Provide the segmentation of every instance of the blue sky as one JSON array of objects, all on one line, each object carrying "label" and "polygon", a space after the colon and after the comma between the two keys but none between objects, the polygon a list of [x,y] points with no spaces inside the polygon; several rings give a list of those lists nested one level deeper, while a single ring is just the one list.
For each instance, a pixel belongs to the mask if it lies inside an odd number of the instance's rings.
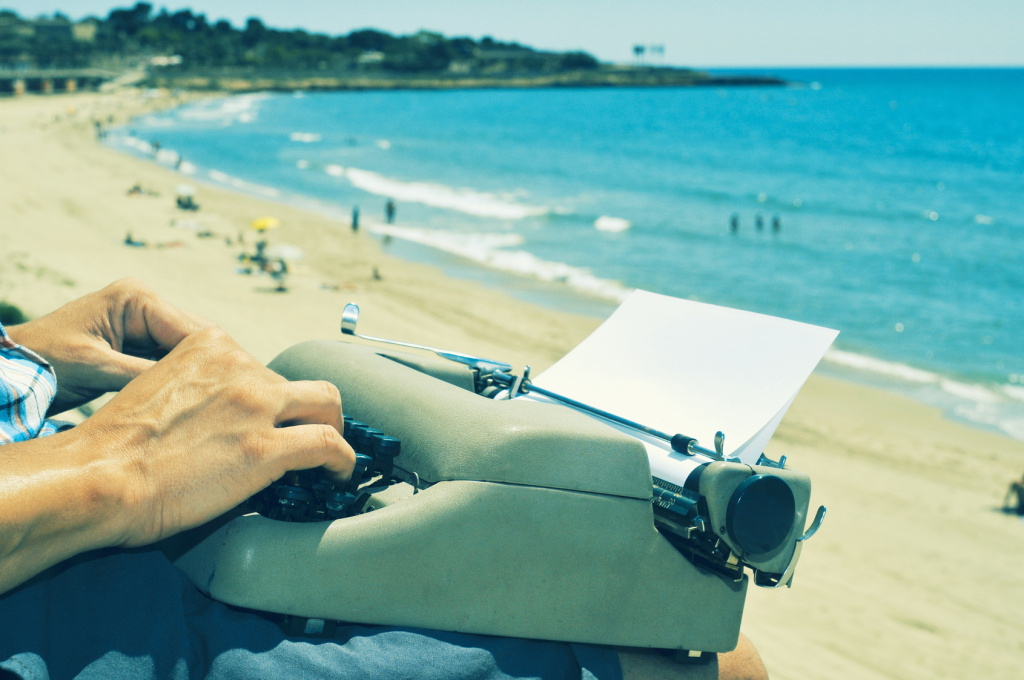
[{"label": "blue sky", "polygon": [[[151,3],[173,11],[187,7],[213,20],[225,18],[240,27],[248,16],[260,16],[268,26],[341,34],[367,26],[402,35],[426,28],[451,36],[491,37],[551,50],[583,49],[606,61],[631,62],[633,44],[664,45],[664,64],[699,66],[811,66],[1024,65],[1024,0],[843,0],[719,0],[635,0],[631,2],[600,0],[508,0],[498,3],[481,0],[368,0],[358,3],[341,0],[301,0],[287,3],[252,0],[197,0],[192,3]],[[68,0],[61,2],[0,0],[0,7],[31,17],[60,10],[76,20],[90,14],[104,17],[112,7],[128,7],[136,1]]]}]

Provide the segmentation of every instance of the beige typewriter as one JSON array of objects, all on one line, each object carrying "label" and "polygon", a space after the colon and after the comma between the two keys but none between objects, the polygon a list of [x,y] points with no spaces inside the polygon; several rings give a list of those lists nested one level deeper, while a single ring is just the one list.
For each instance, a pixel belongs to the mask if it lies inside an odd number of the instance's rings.
[{"label": "beige typewriter", "polygon": [[[345,341],[312,341],[290,348],[271,362],[270,367],[290,380],[329,380],[340,390],[346,415],[346,437],[359,454],[350,484],[336,486],[313,470],[290,473],[248,503],[248,513],[226,517],[200,531],[175,562],[203,592],[228,604],[302,620],[308,633],[334,621],[396,625],[505,636],[680,650],[692,656],[735,648],[749,579],[764,587],[789,586],[804,542],[823,521],[823,507],[805,531],[811,484],[806,474],[763,457],[753,466],[724,458],[720,436],[713,451],[682,435],[671,436],[542,390],[551,404],[512,398],[535,390],[527,371],[517,377],[508,364],[412,345],[427,352],[392,351]],[[667,440],[673,449],[693,458],[693,468],[681,485],[654,478],[643,443],[622,431],[632,429]],[[341,329],[349,336],[376,341],[354,333],[359,308],[349,305]]]}]

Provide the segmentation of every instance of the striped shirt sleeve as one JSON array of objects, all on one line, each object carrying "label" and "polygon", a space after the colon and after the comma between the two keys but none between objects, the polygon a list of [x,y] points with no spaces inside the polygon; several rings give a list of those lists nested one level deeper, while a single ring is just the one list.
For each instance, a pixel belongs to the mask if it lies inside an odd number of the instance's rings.
[{"label": "striped shirt sleeve", "polygon": [[69,428],[70,424],[46,419],[46,413],[56,394],[56,375],[46,360],[30,350],[15,343],[0,324],[0,444],[22,441],[51,434]]}]

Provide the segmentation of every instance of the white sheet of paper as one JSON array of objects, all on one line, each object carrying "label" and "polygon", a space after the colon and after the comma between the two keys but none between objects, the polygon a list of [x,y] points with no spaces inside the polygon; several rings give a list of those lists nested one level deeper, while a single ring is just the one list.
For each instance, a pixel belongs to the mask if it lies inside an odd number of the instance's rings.
[{"label": "white sheet of paper", "polygon": [[[725,433],[725,454],[751,464],[756,461],[801,387],[839,332],[833,330],[774,317],[674,298],[639,290],[633,293],[597,330],[543,374],[533,379],[535,385],[672,435],[678,433],[697,438],[701,445],[711,449],[718,430]],[[637,437],[648,445],[653,475],[678,483],[697,462],[693,457],[672,452],[668,443],[646,436]],[[636,431],[618,428],[636,437]]]}]

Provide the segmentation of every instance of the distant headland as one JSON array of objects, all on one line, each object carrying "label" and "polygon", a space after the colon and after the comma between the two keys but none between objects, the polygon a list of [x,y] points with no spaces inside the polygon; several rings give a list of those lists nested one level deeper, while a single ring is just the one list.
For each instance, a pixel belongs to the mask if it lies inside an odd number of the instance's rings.
[{"label": "distant headland", "polygon": [[266,27],[258,18],[250,18],[242,29],[223,20],[212,23],[203,15],[187,10],[154,13],[152,4],[139,2],[131,8],[113,9],[106,18],[88,18],[75,23],[59,13],[50,18],[26,19],[10,11],[0,11],[0,93],[71,88],[67,74],[46,81],[46,73],[104,72],[108,77],[145,86],[195,90],[246,91],[444,89],[578,87],[778,86],[786,83],[774,77],[733,75],[720,76],[697,70],[663,66],[606,64],[584,52],[549,52],[485,37],[478,41],[467,37],[448,38],[428,30],[400,37],[369,28],[337,36]]}]

